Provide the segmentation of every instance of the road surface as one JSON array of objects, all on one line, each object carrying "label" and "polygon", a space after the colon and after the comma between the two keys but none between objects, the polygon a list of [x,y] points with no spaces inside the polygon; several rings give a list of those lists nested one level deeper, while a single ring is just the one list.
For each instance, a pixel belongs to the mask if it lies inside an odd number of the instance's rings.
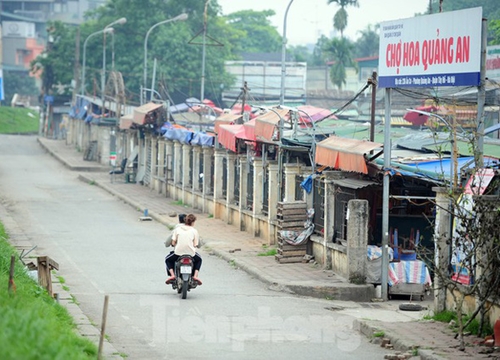
[{"label": "road surface", "polygon": [[52,257],[60,264],[59,275],[64,278],[71,294],[76,298],[82,310],[94,324],[100,325],[104,295],[109,295],[109,310],[106,329],[110,341],[119,352],[131,359],[291,359],[305,358],[326,359],[382,359],[387,351],[371,343],[353,328],[353,318],[333,311],[329,300],[305,298],[273,290],[230,264],[202,249],[203,265],[200,275],[205,284],[189,293],[187,300],[181,300],[178,294],[165,285],[164,257],[166,253],[163,241],[169,229],[156,222],[138,221],[141,213],[99,188],[79,181],[76,173],[65,168],[39,146],[34,136],[20,136],[0,135],[0,200],[34,244],[38,245],[37,252]]}]

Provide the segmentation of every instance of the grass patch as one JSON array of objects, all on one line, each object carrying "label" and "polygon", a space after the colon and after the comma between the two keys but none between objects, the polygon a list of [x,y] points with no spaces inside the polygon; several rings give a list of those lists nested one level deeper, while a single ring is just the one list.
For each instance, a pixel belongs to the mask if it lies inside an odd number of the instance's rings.
[{"label": "grass patch", "polygon": [[375,332],[373,335],[373,337],[377,338],[378,337],[383,337],[385,336],[385,332],[383,331],[377,331],[379,332]]},{"label": "grass patch", "polygon": [[215,216],[212,214],[208,214],[208,218],[212,218]]},{"label": "grass patch", "polygon": [[174,205],[183,206],[184,204],[182,200],[178,200],[172,203]]},{"label": "grass patch", "polygon": [[258,253],[257,256],[273,256],[277,254],[277,249],[273,248],[271,249],[270,249],[264,252]]},{"label": "grass patch", "polygon": [[[429,320],[430,319],[441,322],[449,323],[453,320],[455,323],[454,331],[458,331],[458,319],[456,313],[448,310],[437,313],[432,316],[428,316],[430,317],[425,319]],[[474,335],[478,335],[479,331],[479,327],[480,323],[478,318],[475,318],[464,330],[464,332],[469,332]],[[485,324],[484,323],[483,335],[489,335],[493,334],[493,330],[491,326],[487,320]],[[468,315],[463,315],[463,322],[464,324],[469,320],[470,316]]]},{"label": "grass patch", "polygon": [[6,236],[4,228],[0,223],[0,284],[5,284],[0,291],[0,329],[0,359],[39,359],[42,353],[44,358],[51,359],[95,359],[97,355],[97,347],[89,340],[78,335],[75,331],[76,326],[66,309],[51,298],[47,292],[36,284],[28,275],[19,261],[16,262],[14,280],[17,289],[11,293],[6,292],[6,285],[8,281],[11,255],[17,255],[16,251],[4,240]]},{"label": "grass patch", "polygon": [[27,134],[32,133],[37,133],[39,125],[39,115],[36,111],[25,108],[1,106],[0,109],[0,134],[16,134],[23,133]]}]

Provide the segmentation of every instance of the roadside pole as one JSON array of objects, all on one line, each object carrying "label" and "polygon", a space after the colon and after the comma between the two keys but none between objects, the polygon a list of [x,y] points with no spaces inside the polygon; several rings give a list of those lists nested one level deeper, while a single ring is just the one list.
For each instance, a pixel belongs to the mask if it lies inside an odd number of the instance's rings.
[{"label": "roadside pole", "polygon": [[382,217],[382,248],[381,281],[381,294],[384,301],[388,300],[388,270],[389,262],[388,255],[389,233],[389,197],[390,175],[389,170],[391,163],[391,141],[390,136],[391,128],[390,130],[391,122],[391,88],[386,88],[385,97],[385,115],[384,138],[384,160],[383,195],[383,199],[382,208],[383,212]]}]

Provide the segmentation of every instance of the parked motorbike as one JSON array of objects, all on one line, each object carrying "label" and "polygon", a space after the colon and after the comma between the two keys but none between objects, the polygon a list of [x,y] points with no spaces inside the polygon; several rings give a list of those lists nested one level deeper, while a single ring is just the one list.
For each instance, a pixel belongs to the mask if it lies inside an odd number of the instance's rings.
[{"label": "parked motorbike", "polygon": [[174,271],[176,279],[172,284],[172,288],[182,295],[182,299],[186,299],[188,291],[197,287],[198,283],[193,280],[193,258],[188,255],[183,255],[178,258],[175,264]]}]

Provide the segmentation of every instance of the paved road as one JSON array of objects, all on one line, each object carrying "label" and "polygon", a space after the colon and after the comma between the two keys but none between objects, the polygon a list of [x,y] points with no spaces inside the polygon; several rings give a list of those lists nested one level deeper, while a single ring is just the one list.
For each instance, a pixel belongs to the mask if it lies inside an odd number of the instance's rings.
[{"label": "paved road", "polygon": [[61,275],[83,311],[96,325],[100,324],[104,294],[110,297],[107,331],[111,342],[119,352],[127,355],[129,359],[253,359],[257,358],[294,359],[298,358],[339,359],[382,359],[387,351],[371,344],[353,328],[353,318],[336,312],[327,300],[305,298],[274,291],[216,256],[201,250],[204,261],[201,274],[205,284],[188,294],[188,300],[181,300],[178,295],[163,284],[165,277],[163,263],[165,252],[162,241],[168,229],[158,223],[137,221],[142,214],[101,189],[78,181],[76,173],[69,171],[42,150],[33,136],[1,136],[0,141],[0,197],[2,203],[37,247],[38,253],[45,253],[59,262]]}]

